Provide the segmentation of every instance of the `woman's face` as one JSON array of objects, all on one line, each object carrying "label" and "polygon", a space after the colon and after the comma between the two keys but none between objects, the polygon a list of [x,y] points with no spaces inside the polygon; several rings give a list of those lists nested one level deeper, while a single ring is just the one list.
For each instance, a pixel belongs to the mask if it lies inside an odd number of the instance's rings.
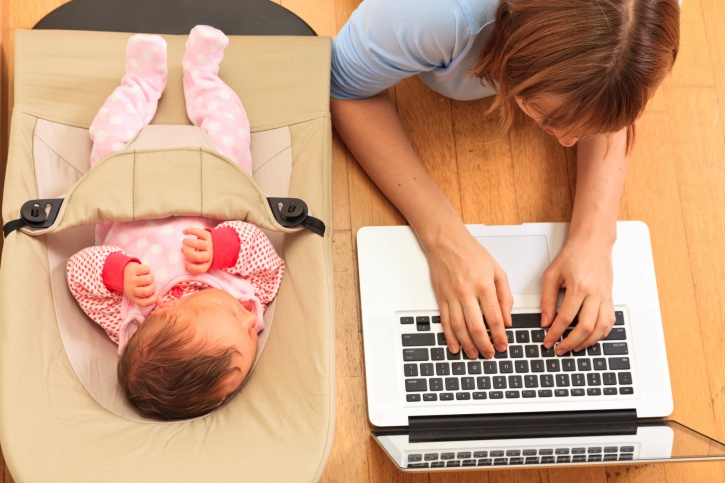
[{"label": "woman's face", "polygon": [[558,101],[552,97],[545,97],[537,99],[537,109],[524,102],[520,96],[515,98],[518,105],[524,113],[536,122],[549,134],[557,138],[560,144],[565,147],[571,147],[580,139],[577,137],[567,136],[564,132],[542,125],[542,121],[546,116],[545,112],[553,112],[559,105]]}]

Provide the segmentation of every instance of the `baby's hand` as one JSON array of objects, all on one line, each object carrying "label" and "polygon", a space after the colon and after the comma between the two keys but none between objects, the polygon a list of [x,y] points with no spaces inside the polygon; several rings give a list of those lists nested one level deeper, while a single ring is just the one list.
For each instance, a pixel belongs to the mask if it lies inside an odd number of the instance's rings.
[{"label": "baby's hand", "polygon": [[130,301],[141,307],[145,307],[156,304],[157,300],[156,288],[155,284],[154,277],[149,266],[134,262],[129,262],[124,269],[124,293]]},{"label": "baby's hand", "polygon": [[206,230],[198,228],[188,228],[183,231],[184,235],[193,235],[183,240],[182,252],[186,260],[185,267],[189,272],[197,274],[202,274],[207,272],[211,266],[214,253],[212,236],[210,232]]}]

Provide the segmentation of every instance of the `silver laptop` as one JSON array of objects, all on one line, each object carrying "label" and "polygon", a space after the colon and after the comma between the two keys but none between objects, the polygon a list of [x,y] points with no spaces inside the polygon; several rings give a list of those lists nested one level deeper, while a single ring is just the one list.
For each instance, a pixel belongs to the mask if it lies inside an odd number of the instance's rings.
[{"label": "silver laptop", "polygon": [[469,225],[469,230],[506,271],[514,299],[512,328],[507,329],[508,349],[491,360],[467,358],[463,353],[451,354],[446,347],[425,256],[411,228],[404,226],[361,228],[357,237],[368,412],[376,440],[402,470],[421,471],[506,466],[599,464],[680,459],[725,458],[725,446],[673,422],[652,421],[672,413],[673,403],[648,227],[640,222],[618,222],[618,237],[613,250],[615,326],[607,338],[582,351],[559,356],[541,345],[546,332],[540,326],[541,274],[563,246],[569,232],[567,223],[540,223],[506,226]]}]

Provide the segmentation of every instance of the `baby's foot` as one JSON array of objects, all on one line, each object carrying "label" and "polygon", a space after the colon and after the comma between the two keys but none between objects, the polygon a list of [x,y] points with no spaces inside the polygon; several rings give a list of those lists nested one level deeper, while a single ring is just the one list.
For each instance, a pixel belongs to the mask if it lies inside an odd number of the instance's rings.
[{"label": "baby's foot", "polygon": [[152,90],[158,91],[159,97],[165,86],[167,77],[167,45],[165,40],[161,37],[157,35],[141,34],[136,34],[129,38],[126,53],[126,75],[137,81],[143,81],[150,86]]},{"label": "baby's foot", "polygon": [[209,26],[200,25],[193,28],[190,33],[186,45],[186,51],[183,60],[183,67],[185,72],[193,68],[210,68],[216,73],[218,73],[218,66],[224,55],[224,49],[228,45],[229,40],[224,33],[217,29]]}]

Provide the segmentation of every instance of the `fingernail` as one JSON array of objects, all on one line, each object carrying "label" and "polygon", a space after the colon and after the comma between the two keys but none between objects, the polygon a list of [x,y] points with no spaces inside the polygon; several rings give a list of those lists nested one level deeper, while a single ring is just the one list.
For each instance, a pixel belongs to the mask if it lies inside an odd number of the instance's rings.
[{"label": "fingernail", "polygon": [[454,354],[458,352],[459,349],[458,346],[454,345],[450,345],[452,346],[449,346],[449,351]]},{"label": "fingernail", "polygon": [[499,352],[503,352],[506,350],[507,346],[504,344],[497,344],[496,346],[496,350]]},{"label": "fingernail", "polygon": [[543,327],[547,327],[548,325],[548,317],[546,314],[542,313],[541,320],[541,326]]},{"label": "fingernail", "polygon": [[491,359],[493,358],[495,353],[491,352],[492,353],[487,353],[482,356],[486,359]]}]

